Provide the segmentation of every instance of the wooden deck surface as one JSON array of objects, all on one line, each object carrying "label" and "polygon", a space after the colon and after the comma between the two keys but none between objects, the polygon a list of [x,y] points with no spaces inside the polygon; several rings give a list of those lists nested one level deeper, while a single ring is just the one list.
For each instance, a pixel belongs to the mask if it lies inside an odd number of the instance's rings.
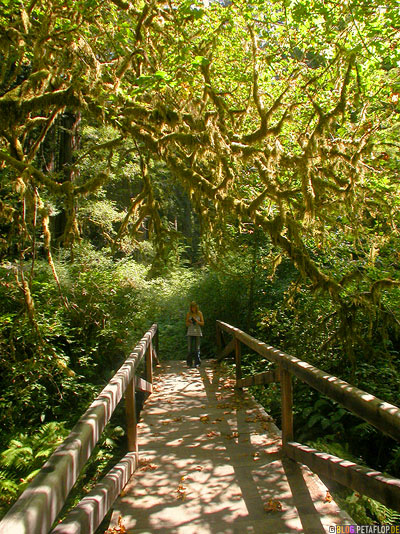
[{"label": "wooden deck surface", "polygon": [[114,506],[111,525],[117,525],[120,516],[128,534],[138,533],[188,534],[267,534],[300,532],[309,534],[329,532],[329,526],[336,524],[352,524],[350,518],[338,509],[334,501],[326,502],[327,490],[315,474],[287,459],[282,459],[279,432],[266,413],[247,394],[234,391],[234,381],[221,374],[219,366],[214,360],[203,363],[201,369],[186,369],[184,362],[163,362],[161,371],[155,375],[154,392],[146,403],[139,426],[139,450],[141,465]]}]

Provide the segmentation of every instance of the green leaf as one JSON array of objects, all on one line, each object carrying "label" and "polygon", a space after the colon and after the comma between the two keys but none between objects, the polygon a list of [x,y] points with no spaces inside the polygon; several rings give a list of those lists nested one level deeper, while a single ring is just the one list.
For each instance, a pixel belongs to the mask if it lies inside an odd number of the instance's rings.
[{"label": "green leaf", "polygon": [[210,62],[211,61],[207,58],[203,56],[196,56],[192,63],[193,65],[200,66],[205,66],[209,64]]},{"label": "green leaf", "polygon": [[310,429],[312,427],[318,422],[323,419],[321,415],[319,414],[315,414],[307,421],[307,425]]}]

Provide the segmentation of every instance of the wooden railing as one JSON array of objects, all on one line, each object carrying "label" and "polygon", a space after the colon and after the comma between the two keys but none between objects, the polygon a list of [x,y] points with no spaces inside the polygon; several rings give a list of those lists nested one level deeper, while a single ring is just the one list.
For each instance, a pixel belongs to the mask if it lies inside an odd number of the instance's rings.
[{"label": "wooden railing", "polygon": [[[236,388],[281,381],[282,449],[287,456],[306,465],[316,473],[336,481],[343,485],[381,502],[390,508],[400,511],[400,479],[385,476],[379,472],[340,458],[310,448],[294,441],[293,428],[293,411],[292,376],[296,377],[340,404],[353,413],[396,440],[400,440],[400,408],[381,400],[372,395],[297,358],[284,353],[256,339],[242,331],[221,321],[217,321],[217,344],[219,361],[234,351],[236,374]],[[276,369],[243,378],[241,363],[241,347],[242,343],[263,357],[276,364]],[[225,345],[223,331],[234,336]]]},{"label": "wooden railing", "polygon": [[[135,396],[135,389],[152,393],[152,359],[157,359],[158,343],[157,325],[155,323],[137,345],[121,367],[74,427],[68,437],[55,451],[32,482],[22,494],[0,523],[0,534],[48,534],[74,485],[119,402],[125,393],[127,421],[128,452],[124,457],[67,516],[67,517],[52,530],[52,534],[90,534],[94,533],[135,470],[138,463],[137,426]],[[136,376],[138,365],[145,356],[145,380]]]}]

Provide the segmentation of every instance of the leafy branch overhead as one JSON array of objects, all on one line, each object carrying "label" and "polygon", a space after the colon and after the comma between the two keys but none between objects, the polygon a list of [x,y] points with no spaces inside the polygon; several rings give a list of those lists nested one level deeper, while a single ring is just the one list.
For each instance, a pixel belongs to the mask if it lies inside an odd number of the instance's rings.
[{"label": "leafy branch overhead", "polygon": [[[217,241],[220,221],[252,222],[270,236],[272,243],[290,257],[306,280],[316,288],[326,290],[341,307],[376,306],[379,291],[398,284],[398,269],[392,268],[378,275],[374,268],[377,256],[390,256],[398,233],[399,190],[397,129],[399,108],[400,16],[395,3],[312,1],[211,2],[206,8],[200,1],[138,2],[113,1],[107,7],[95,0],[72,2],[39,0],[31,2],[3,2],[5,8],[0,18],[1,46],[0,101],[0,148],[1,172],[27,206],[33,205],[34,195],[60,197],[68,216],[64,240],[71,242],[79,236],[77,199],[101,188],[111,177],[115,150],[120,154],[119,163],[135,154],[143,180],[142,190],[131,197],[131,205],[115,239],[117,245],[132,218],[136,231],[146,217],[151,217],[158,244],[168,236],[154,192],[152,170],[153,162],[163,162],[189,195],[201,216],[203,231]],[[84,159],[104,158],[91,176],[80,173],[80,158],[58,167],[49,165],[44,149],[53,125],[68,112],[76,118],[112,128],[114,134],[104,142],[75,147]],[[336,251],[349,259],[338,272],[326,263],[324,252]],[[2,203],[1,216],[8,222],[17,205],[10,200]],[[359,294],[353,294],[354,280],[362,279]],[[17,211],[22,226],[27,212]],[[66,129],[72,136],[75,126],[73,120]]]}]

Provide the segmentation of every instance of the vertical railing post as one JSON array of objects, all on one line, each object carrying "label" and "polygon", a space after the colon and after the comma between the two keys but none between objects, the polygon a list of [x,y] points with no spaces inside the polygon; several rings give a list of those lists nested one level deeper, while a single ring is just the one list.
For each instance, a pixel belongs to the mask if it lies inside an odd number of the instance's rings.
[{"label": "vertical railing post", "polygon": [[222,351],[222,344],[221,331],[220,327],[218,323],[216,323],[216,334],[217,352],[217,357],[218,359]]},{"label": "vertical railing post", "polygon": [[[235,336],[234,340],[235,348],[235,362],[236,382],[236,387],[238,387],[237,385],[238,379],[239,381],[242,377],[241,358],[241,343]],[[238,389],[242,389],[240,386]]]},{"label": "vertical railing post", "polygon": [[154,336],[154,345],[157,356],[158,358],[159,352],[159,328],[158,325]]},{"label": "vertical railing post", "polygon": [[282,425],[282,440],[283,450],[288,441],[293,441],[293,401],[292,380],[290,372],[285,369],[284,370],[281,366],[280,370],[281,392]]},{"label": "vertical railing post", "polygon": [[150,343],[145,354],[145,364],[146,378],[147,382],[152,383],[153,383],[153,350],[152,343],[150,340]]},{"label": "vertical railing post", "polygon": [[131,452],[138,452],[137,433],[137,421],[136,410],[135,387],[135,375],[134,375],[126,390],[125,395],[125,403],[127,423],[127,428],[128,450]]}]

